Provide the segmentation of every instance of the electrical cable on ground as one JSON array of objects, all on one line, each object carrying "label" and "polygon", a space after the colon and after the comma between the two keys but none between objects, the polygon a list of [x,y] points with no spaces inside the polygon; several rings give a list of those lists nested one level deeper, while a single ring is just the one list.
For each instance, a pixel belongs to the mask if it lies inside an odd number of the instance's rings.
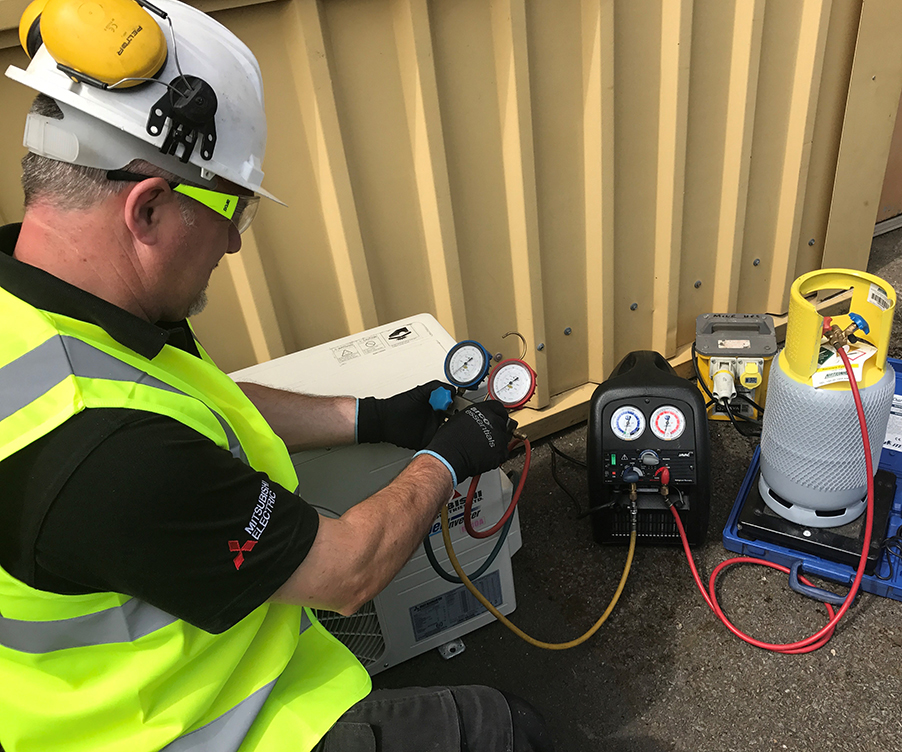
[{"label": "electrical cable on ground", "polygon": [[611,509],[616,506],[616,502],[611,501],[605,504],[590,507],[578,515],[577,519],[581,519],[591,515],[597,512]]},{"label": "electrical cable on ground", "polygon": [[[827,643],[832,636],[837,624],[851,606],[858,591],[865,569],[873,527],[874,477],[870,445],[865,416],[856,380],[848,357],[844,349],[840,347],[836,349],[842,358],[850,383],[862,436],[866,469],[867,491],[865,530],[863,548],[854,580],[848,594],[836,613],[830,603],[824,603],[830,618],[827,624],[811,636],[793,643],[769,643],[757,640],[742,632],[728,619],[718,603],[715,590],[717,578],[724,569],[734,564],[748,563],[766,566],[790,574],[789,568],[769,561],[748,557],[734,557],[719,564],[710,574],[707,593],[702,582],[693,558],[682,522],[676,509],[671,507],[685,552],[696,584],[706,603],[732,633],[750,645],[775,652],[787,654],[796,654],[812,652]],[[814,586],[806,578],[798,577],[805,585]]]},{"label": "electrical cable on ground", "polygon": [[879,547],[887,553],[884,559],[890,572],[885,576],[880,575],[879,571],[875,573],[875,577],[880,580],[887,581],[892,580],[894,576],[893,557],[902,558],[902,526],[900,526],[894,535],[886,538]]},{"label": "electrical cable on ground", "polygon": [[557,485],[571,500],[576,510],[577,520],[595,511],[591,508],[589,512],[583,512],[580,504],[578,500],[563,483],[557,472],[557,464],[556,460],[558,456],[585,469],[588,463],[566,454],[556,447],[553,442],[549,440],[548,444],[552,451],[551,458],[551,475]]},{"label": "electrical cable on ground", "polygon": [[578,646],[590,638],[607,619],[617,603],[626,583],[631,566],[635,550],[637,535],[635,524],[631,532],[627,558],[619,584],[611,601],[603,614],[589,630],[581,636],[571,641],[559,643],[548,643],[533,638],[511,622],[489,601],[479,591],[465,574],[455,554],[450,536],[447,506],[443,506],[441,511],[442,533],[447,553],[455,571],[462,580],[471,594],[505,626],[531,645],[548,650],[563,650]]},{"label": "electrical cable on ground", "polygon": [[558,456],[581,467],[586,468],[587,463],[563,452],[554,445],[550,440],[548,443],[552,450],[551,461],[551,469],[552,477],[556,483],[572,501],[576,509],[576,519],[582,519],[595,513],[601,511],[608,510],[615,506],[616,502],[612,501],[604,504],[590,507],[583,511],[577,499],[566,487],[557,473],[556,457]]},{"label": "electrical cable on ground", "polygon": [[731,408],[726,399],[724,399],[720,403],[733,426],[741,436],[748,438],[756,438],[760,436],[760,426],[757,422],[740,415],[739,417],[756,425],[759,428],[747,431],[740,426]]},{"label": "electrical cable on ground", "polygon": [[588,464],[584,461],[565,453],[556,446],[550,439],[548,443],[553,453],[570,462],[586,469]]}]

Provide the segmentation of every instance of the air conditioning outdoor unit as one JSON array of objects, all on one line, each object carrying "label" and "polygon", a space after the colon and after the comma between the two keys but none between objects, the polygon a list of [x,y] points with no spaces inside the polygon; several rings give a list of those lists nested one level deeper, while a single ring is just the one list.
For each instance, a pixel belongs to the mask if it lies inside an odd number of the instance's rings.
[{"label": "air conditioning outdoor unit", "polygon": [[[387,397],[434,379],[444,380],[443,359],[455,342],[431,315],[421,314],[232,373],[234,380],[253,382],[309,394]],[[382,593],[349,618],[325,610],[317,613],[324,626],[349,647],[372,675],[428,650],[441,647],[495,619],[462,585],[449,583],[434,572],[421,544],[411,559]],[[299,495],[323,514],[336,517],[387,485],[408,463],[415,452],[386,444],[357,445],[302,452],[291,455],[299,476]],[[504,615],[516,609],[511,557],[521,546],[519,519],[515,512],[507,539],[494,562],[475,584]],[[490,555],[498,536],[482,540],[469,537],[463,528],[463,504],[471,479],[466,479],[456,487],[450,510],[452,543],[465,572],[473,572]],[[473,505],[474,527],[490,526],[501,517],[512,496],[512,483],[501,469],[482,475]],[[450,575],[454,573],[443,546],[438,517],[429,534],[437,560]]]}]

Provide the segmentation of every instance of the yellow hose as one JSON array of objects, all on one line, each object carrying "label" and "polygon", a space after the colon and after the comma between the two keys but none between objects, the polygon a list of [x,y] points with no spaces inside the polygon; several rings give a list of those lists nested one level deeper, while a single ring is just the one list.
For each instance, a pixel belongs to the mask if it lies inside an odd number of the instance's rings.
[{"label": "yellow hose", "polygon": [[481,604],[485,607],[503,624],[525,641],[537,647],[550,650],[564,650],[580,645],[591,637],[607,619],[616,605],[625,586],[634,556],[637,534],[634,528],[631,533],[628,553],[623,573],[614,595],[606,610],[598,620],[585,634],[569,642],[557,643],[550,643],[537,640],[524,632],[511,622],[492,605],[476,588],[464,572],[454,552],[450,536],[447,505],[442,507],[441,514],[442,534],[445,547],[454,570],[467,588]]}]

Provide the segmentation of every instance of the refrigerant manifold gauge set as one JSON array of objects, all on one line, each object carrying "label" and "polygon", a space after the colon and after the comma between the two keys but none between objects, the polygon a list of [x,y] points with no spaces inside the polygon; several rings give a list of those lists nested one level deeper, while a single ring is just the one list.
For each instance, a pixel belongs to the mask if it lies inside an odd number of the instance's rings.
[{"label": "refrigerant manifold gauge set", "polygon": [[[520,408],[528,402],[534,394],[536,386],[536,373],[523,359],[525,351],[521,357],[503,360],[492,368],[492,359],[485,347],[475,340],[463,340],[454,345],[446,356],[444,367],[445,376],[449,383],[464,391],[478,389],[487,378],[488,397],[499,401],[509,409]],[[518,333],[509,333],[522,338]]]}]

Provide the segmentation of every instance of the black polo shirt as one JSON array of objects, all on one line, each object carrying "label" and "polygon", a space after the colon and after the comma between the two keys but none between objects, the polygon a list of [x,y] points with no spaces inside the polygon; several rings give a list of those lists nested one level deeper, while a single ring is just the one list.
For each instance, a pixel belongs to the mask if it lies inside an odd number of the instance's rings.
[{"label": "black polo shirt", "polygon": [[[113,591],[137,597],[208,631],[218,633],[234,625],[271,596],[290,576],[307,555],[318,529],[318,514],[308,504],[180,422],[164,416],[137,410],[95,408],[82,411],[51,432],[0,463],[0,566],[16,578],[37,589],[68,595]],[[0,286],[35,307],[94,323],[136,353],[153,360],[167,344],[199,355],[186,322],[152,324],[49,274],[12,258],[20,225],[0,226]],[[249,547],[246,529],[262,506],[269,512],[269,520],[258,539]],[[2,322],[4,328],[13,328],[16,322]]]}]

